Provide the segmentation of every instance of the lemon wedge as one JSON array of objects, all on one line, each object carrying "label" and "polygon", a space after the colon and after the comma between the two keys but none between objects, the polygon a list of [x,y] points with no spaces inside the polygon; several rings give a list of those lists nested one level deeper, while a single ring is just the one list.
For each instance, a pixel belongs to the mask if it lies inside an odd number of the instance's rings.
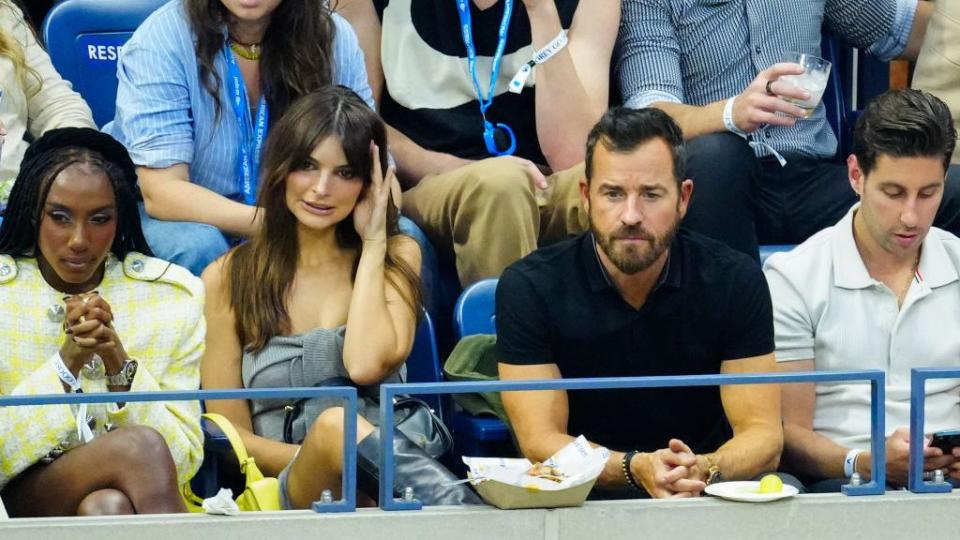
[{"label": "lemon wedge", "polygon": [[780,477],[774,474],[769,474],[760,479],[758,493],[764,494],[775,493],[780,493],[783,489],[783,483]]}]

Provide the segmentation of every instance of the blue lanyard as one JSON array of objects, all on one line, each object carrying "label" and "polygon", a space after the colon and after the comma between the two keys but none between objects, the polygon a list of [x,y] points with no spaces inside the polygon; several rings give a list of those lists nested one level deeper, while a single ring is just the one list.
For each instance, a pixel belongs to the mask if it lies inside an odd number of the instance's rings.
[{"label": "blue lanyard", "polygon": [[248,99],[243,79],[234,55],[229,47],[225,47],[225,53],[228,69],[228,80],[230,84],[231,101],[240,129],[239,154],[237,164],[237,182],[246,204],[251,205],[256,204],[257,186],[263,146],[268,128],[269,110],[265,97],[261,95],[258,105],[255,126],[251,121],[248,104]]},{"label": "blue lanyard", "polygon": [[[500,67],[506,44],[509,25],[512,13],[514,0],[505,0],[504,13],[498,30],[498,45],[493,58],[488,92],[485,96],[478,79],[476,61],[477,57],[473,39],[472,20],[468,0],[456,0],[461,26],[461,31],[468,58],[468,67],[479,103],[480,111],[484,124],[484,139],[487,150],[490,154],[498,156],[513,154],[516,148],[516,138],[512,129],[505,124],[499,123],[495,125],[487,120],[486,113],[493,102],[497,80],[499,76]],[[496,144],[495,135],[496,130],[502,130],[510,140],[510,147],[504,151],[500,151]]]}]

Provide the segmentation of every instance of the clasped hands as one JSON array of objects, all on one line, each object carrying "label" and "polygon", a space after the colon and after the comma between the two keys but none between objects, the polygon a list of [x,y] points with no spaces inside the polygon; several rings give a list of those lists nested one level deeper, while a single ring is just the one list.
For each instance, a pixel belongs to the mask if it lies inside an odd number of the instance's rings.
[{"label": "clasped hands", "polygon": [[707,471],[704,458],[695,454],[685,443],[678,439],[670,439],[668,447],[649,453],[639,453],[631,460],[630,467],[633,476],[653,498],[675,498],[699,496],[706,486]]},{"label": "clasped hands", "polygon": [[119,337],[112,325],[113,317],[110,305],[97,293],[97,291],[64,297],[66,315],[64,321],[65,338],[60,350],[61,357],[69,370],[77,376],[84,364],[87,364],[95,353],[103,360],[106,374],[117,374],[127,360],[127,356]]}]

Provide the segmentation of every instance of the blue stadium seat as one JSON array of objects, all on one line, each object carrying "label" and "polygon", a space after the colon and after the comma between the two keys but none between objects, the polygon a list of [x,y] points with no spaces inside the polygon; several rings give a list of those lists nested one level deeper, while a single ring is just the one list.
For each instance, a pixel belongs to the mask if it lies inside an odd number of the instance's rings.
[{"label": "blue stadium seat", "polygon": [[[443,376],[433,322],[428,312],[423,312],[423,318],[418,327],[412,349],[406,361],[406,381],[411,383],[418,382],[443,382]],[[420,397],[433,408],[441,418],[446,418],[444,414],[443,399],[436,395],[425,395]]]},{"label": "blue stadium seat", "polygon": [[[841,46],[839,40],[830,32],[825,27],[821,39],[821,56],[832,63],[832,70],[822,100],[825,106],[827,119],[837,138],[837,160],[844,160],[848,154],[847,150],[849,145],[850,129],[847,116],[847,106],[842,84],[842,78],[841,74],[844,67],[841,54]],[[761,248],[761,259],[762,257],[763,248]]]},{"label": "blue stadium seat", "polygon": [[[420,281],[423,298],[423,305],[432,320],[437,320],[439,314],[437,302],[439,297],[438,284],[440,268],[436,251],[424,232],[415,222],[404,216],[399,217],[398,224],[400,232],[412,238],[418,243],[421,253]],[[431,326],[435,324],[431,320]]]},{"label": "blue stadium seat", "polygon": [[[454,326],[457,339],[474,334],[496,334],[495,307],[495,295],[498,279],[488,279],[473,284],[461,293],[454,307]],[[504,423],[497,418],[473,416],[463,411],[457,411],[452,414],[452,427],[457,453],[468,456],[483,456],[496,454],[495,448],[501,448],[510,441],[509,431]]]},{"label": "blue stadium seat", "polygon": [[821,55],[834,65],[823,99],[826,108],[828,120],[838,140],[837,160],[844,160],[852,151],[852,133],[857,119],[866,103],[878,95],[889,89],[890,75],[889,63],[867,56],[852,46],[842,41],[824,26],[821,41]]},{"label": "blue stadium seat", "polygon": [[214,496],[221,487],[230,488],[234,494],[242,493],[244,489],[244,479],[240,473],[238,461],[229,440],[216,424],[205,419],[201,419],[201,426],[204,437],[204,454],[201,466],[191,480],[190,486],[193,493],[200,497],[205,498]]},{"label": "blue stadium seat", "polygon": [[784,252],[792,250],[796,245],[760,245],[759,248],[760,263],[763,264],[769,256],[775,253],[780,252]]},{"label": "blue stadium seat", "polygon": [[496,334],[495,307],[495,295],[498,279],[488,279],[473,284],[461,293],[454,307],[454,321],[456,336],[458,340],[463,337],[476,334]]},{"label": "blue stadium seat", "polygon": [[119,51],[142,21],[168,0],[65,0],[56,4],[47,15],[42,26],[42,35],[54,66],[63,77],[70,81],[91,107],[96,125],[101,126],[113,119],[114,115],[117,86],[116,66]]}]

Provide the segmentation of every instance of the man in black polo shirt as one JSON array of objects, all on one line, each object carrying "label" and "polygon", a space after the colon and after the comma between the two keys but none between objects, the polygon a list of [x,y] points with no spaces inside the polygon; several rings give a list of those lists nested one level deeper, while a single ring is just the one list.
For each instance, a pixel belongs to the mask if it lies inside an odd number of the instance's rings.
[{"label": "man in black polo shirt", "polygon": [[[684,174],[683,134],[669,116],[656,109],[616,109],[610,110],[593,129],[587,143],[586,180],[580,186],[582,202],[590,217],[590,233],[537,251],[509,267],[500,279],[496,297],[500,379],[529,379],[774,372],[772,308],[768,289],[759,266],[750,258],[708,238],[678,228],[690,200],[694,185]],[[773,385],[721,387],[527,392],[504,393],[504,403],[524,454],[531,460],[544,460],[580,434],[611,450],[611,457],[598,482],[600,490],[625,490],[631,486],[654,497],[698,495],[709,481],[750,478],[777,468],[782,446],[779,387]]]}]

